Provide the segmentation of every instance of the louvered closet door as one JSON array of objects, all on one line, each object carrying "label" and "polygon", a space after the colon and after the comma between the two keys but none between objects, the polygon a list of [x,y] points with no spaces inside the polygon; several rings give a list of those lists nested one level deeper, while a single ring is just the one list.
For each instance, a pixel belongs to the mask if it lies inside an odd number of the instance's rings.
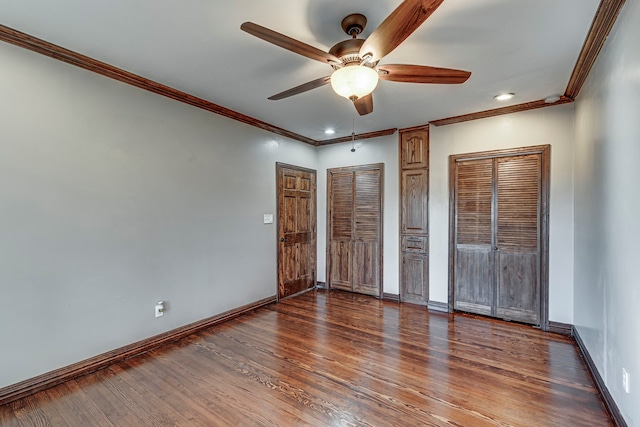
[{"label": "louvered closet door", "polygon": [[353,291],[370,295],[379,296],[380,280],[378,273],[380,269],[379,261],[380,257],[379,248],[381,240],[381,196],[380,192],[381,184],[380,180],[381,176],[380,170],[355,172],[354,211],[354,224]]},{"label": "louvered closet door", "polygon": [[329,217],[329,242],[328,246],[329,260],[328,283],[330,288],[352,291],[352,248],[353,208],[354,172],[346,172],[328,173]]},{"label": "louvered closet door", "polygon": [[454,309],[538,325],[541,321],[541,292],[540,277],[541,265],[540,238],[542,156],[538,154],[519,155],[457,161],[455,166],[455,234],[454,273]]},{"label": "louvered closet door", "polygon": [[327,170],[328,215],[327,282],[329,288],[338,289],[377,296],[381,295],[382,216],[382,165],[368,165]]},{"label": "louvered closet door", "polygon": [[478,160],[458,162],[456,173],[456,193],[457,213],[455,268],[455,309],[480,314],[491,315],[492,311],[494,291],[493,280],[492,218],[493,164],[493,159]]},{"label": "louvered closet door", "polygon": [[540,155],[529,155],[525,156],[497,158],[497,186],[496,277],[497,300],[496,313],[497,317],[535,324],[539,323],[540,304],[539,255],[539,225],[541,160]]}]

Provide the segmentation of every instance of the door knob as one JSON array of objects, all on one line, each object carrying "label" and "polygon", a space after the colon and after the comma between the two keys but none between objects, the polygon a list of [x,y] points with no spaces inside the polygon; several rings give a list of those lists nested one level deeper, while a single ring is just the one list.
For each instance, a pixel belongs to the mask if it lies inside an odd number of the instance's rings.
[{"label": "door knob", "polygon": [[497,245],[496,247],[495,245],[494,250],[496,250],[497,252],[498,248]]},{"label": "door knob", "polygon": [[285,236],[284,238],[283,236],[280,240],[280,242],[285,242],[286,240]]}]

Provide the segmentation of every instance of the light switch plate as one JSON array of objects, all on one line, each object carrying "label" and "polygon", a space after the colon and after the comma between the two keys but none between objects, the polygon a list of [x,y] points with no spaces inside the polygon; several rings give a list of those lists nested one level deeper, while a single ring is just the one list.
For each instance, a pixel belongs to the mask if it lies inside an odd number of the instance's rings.
[{"label": "light switch plate", "polygon": [[264,224],[273,224],[273,214],[264,214],[264,221],[263,219]]}]

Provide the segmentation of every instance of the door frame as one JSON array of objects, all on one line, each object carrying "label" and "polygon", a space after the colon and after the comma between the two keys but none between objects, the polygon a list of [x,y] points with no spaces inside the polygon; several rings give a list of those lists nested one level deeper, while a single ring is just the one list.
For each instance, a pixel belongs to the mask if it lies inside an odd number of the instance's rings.
[{"label": "door frame", "polygon": [[379,190],[380,198],[379,227],[380,233],[379,240],[378,269],[377,273],[379,278],[379,299],[383,299],[384,282],[383,278],[384,225],[384,187],[385,183],[384,178],[384,163],[375,163],[370,164],[329,168],[326,171],[326,228],[325,255],[326,259],[325,272],[327,290],[331,290],[330,280],[331,274],[330,239],[331,231],[331,204],[330,200],[331,178],[331,173],[336,173],[349,171],[351,172],[375,170],[380,170],[380,186]]},{"label": "door frame", "polygon": [[280,285],[282,278],[282,271],[283,267],[282,263],[280,247],[280,229],[282,222],[281,216],[283,212],[280,205],[280,201],[282,195],[280,182],[279,182],[282,169],[289,169],[313,174],[314,178],[312,185],[312,202],[311,217],[312,241],[310,253],[311,259],[311,265],[313,269],[313,281],[315,285],[296,294],[287,296],[286,298],[303,293],[315,288],[317,285],[317,172],[316,170],[280,162],[276,162],[276,236],[277,270],[276,293],[276,299],[278,302],[281,298],[280,293]]},{"label": "door frame", "polygon": [[[519,155],[539,154],[541,158],[540,211],[540,233],[539,237],[540,247],[540,266],[539,270],[540,278],[540,328],[547,332],[549,328],[549,241],[549,210],[550,188],[550,144],[534,146],[460,154],[449,156],[449,224],[448,289],[448,312],[454,312],[455,288],[454,284],[455,270],[456,226],[457,219],[456,204],[456,193],[455,172],[456,162],[472,160],[489,159]],[[495,220],[493,212],[491,221]],[[497,195],[493,194],[494,202]]]}]

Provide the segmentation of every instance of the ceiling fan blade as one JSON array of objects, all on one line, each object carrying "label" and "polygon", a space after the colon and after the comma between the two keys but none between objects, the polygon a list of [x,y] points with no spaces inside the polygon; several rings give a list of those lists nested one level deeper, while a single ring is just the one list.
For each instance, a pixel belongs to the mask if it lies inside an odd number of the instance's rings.
[{"label": "ceiling fan blade", "polygon": [[373,100],[372,93],[363,97],[359,98],[354,101],[354,105],[359,115],[363,116],[373,112]]},{"label": "ceiling fan blade", "polygon": [[282,92],[274,95],[268,98],[270,100],[279,100],[311,90],[325,85],[329,83],[331,79],[330,75],[303,84]]},{"label": "ceiling fan blade", "polygon": [[416,83],[451,84],[460,84],[465,82],[470,77],[471,72],[461,70],[415,65],[393,64],[386,64],[378,67],[381,80]]},{"label": "ceiling fan blade", "polygon": [[306,57],[325,63],[332,63],[341,64],[340,59],[333,55],[302,42],[251,22],[246,22],[241,25],[241,30],[283,48]]},{"label": "ceiling fan blade", "polygon": [[360,50],[359,56],[363,58],[367,55],[372,55],[370,61],[375,63],[395,49],[399,45],[421,25],[440,5],[445,0],[405,0],[402,4],[389,15],[373,32],[365,41]]}]

